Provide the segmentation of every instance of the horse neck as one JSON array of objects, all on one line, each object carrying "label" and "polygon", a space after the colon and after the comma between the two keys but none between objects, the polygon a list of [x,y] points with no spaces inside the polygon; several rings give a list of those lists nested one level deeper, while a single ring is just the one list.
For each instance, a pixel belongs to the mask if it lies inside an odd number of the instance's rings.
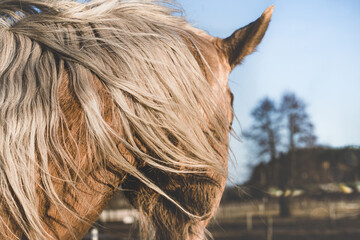
[{"label": "horse neck", "polygon": [[[109,167],[101,165],[97,165],[93,163],[94,159],[93,155],[89,153],[86,133],[86,128],[83,118],[83,112],[76,100],[71,92],[71,84],[67,75],[65,72],[59,89],[60,106],[62,110],[68,131],[58,133],[64,136],[66,147],[71,149],[72,141],[76,139],[77,151],[74,160],[81,171],[78,178],[72,183],[68,184],[61,181],[56,181],[57,176],[61,179],[59,170],[54,166],[50,166],[51,173],[54,177],[53,185],[58,195],[65,206],[62,207],[50,201],[40,189],[38,189],[39,197],[39,211],[43,216],[45,228],[48,233],[59,239],[81,238],[88,230],[92,224],[99,216],[116,191],[118,186],[123,182],[125,175],[113,170]],[[104,107],[104,120],[110,125],[114,125],[111,108],[113,103],[99,80],[94,76],[95,89],[98,92]],[[117,146],[124,156],[127,156],[130,162],[134,161],[130,154],[127,154],[122,146]],[[120,131],[118,128],[114,130]]]}]

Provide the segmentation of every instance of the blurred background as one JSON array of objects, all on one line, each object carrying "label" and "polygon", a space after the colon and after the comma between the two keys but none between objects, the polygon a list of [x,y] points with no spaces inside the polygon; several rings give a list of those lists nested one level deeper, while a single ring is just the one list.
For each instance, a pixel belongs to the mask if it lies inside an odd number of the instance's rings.
[{"label": "blurred background", "polygon": [[[360,2],[356,0],[319,0],[315,1],[307,0],[300,1],[288,0],[222,0],[178,0],[184,9],[186,18],[196,26],[205,30],[212,35],[224,38],[231,35],[233,31],[257,19],[268,6],[275,5],[272,21],[264,38],[256,52],[246,58],[241,66],[237,67],[230,76],[230,86],[235,96],[234,109],[239,121],[233,124],[236,131],[240,136],[242,130],[248,130],[254,122],[251,112],[266,96],[279,105],[284,94],[289,92],[293,93],[306,104],[306,111],[314,127],[314,133],[317,137],[316,145],[335,147],[351,146],[360,144],[360,125],[358,121],[360,117]],[[246,139],[242,138],[242,142],[232,141],[232,147],[236,160],[237,169],[229,169],[232,174],[232,180],[236,183],[247,181],[250,173],[246,166],[256,164],[258,160],[249,149]]]},{"label": "blurred background", "polygon": [[[233,31],[257,19],[268,6],[275,5],[272,21],[264,38],[256,52],[246,58],[244,62],[233,71],[229,79],[231,89],[235,96],[234,109],[237,119],[233,126],[241,141],[231,138],[232,162],[229,167],[230,178],[218,213],[210,225],[210,229],[215,239],[317,239],[360,239],[360,123],[360,1],[354,0],[301,0],[177,0],[184,10],[186,19],[195,26],[205,30],[211,35],[224,38],[231,35]],[[100,239],[136,239],[136,224],[137,212],[131,209],[119,193],[103,213],[96,227],[85,237],[89,240],[96,231],[100,232]]]}]

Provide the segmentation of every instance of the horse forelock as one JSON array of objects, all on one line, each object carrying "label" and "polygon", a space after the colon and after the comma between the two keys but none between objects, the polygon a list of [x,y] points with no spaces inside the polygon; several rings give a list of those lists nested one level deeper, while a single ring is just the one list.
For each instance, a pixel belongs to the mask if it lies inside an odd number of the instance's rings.
[{"label": "horse forelock", "polygon": [[[114,181],[112,176],[106,176],[105,171],[109,168],[119,176],[126,174],[134,176],[162,195],[167,195],[136,168],[136,164],[145,164],[165,172],[184,173],[200,173],[212,171],[220,175],[226,175],[224,160],[227,156],[228,141],[227,134],[229,128],[228,111],[223,105],[219,106],[219,95],[203,72],[212,74],[197,44],[197,40],[185,20],[172,14],[175,9],[152,1],[95,1],[85,4],[68,1],[16,1],[6,0],[0,2],[0,175],[2,198],[2,212],[10,212],[11,220],[30,239],[47,239],[52,237],[42,220],[39,192],[57,209],[63,209],[71,214],[77,214],[62,198],[63,184],[75,191],[79,191],[77,184],[83,182],[86,186],[86,176],[96,171],[103,171],[101,182],[117,184],[119,180]],[[10,220],[6,220],[7,215],[1,214],[0,228],[5,229]],[[12,229],[2,235],[10,238]]]}]

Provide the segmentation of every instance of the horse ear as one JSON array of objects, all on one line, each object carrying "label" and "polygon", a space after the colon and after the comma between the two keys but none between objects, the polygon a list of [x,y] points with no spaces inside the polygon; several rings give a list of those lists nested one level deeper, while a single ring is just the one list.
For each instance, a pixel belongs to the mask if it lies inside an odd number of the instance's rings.
[{"label": "horse ear", "polygon": [[220,47],[224,52],[227,57],[229,64],[232,70],[236,65],[240,64],[244,57],[252,53],[261,41],[266,31],[270,21],[272,14],[274,6],[269,6],[264,12],[260,18],[244,27],[237,30],[231,36],[220,41]]}]

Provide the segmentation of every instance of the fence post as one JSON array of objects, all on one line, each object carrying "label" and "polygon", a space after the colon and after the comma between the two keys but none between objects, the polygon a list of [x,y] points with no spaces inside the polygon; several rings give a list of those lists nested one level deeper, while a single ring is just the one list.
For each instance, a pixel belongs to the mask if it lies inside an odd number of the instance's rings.
[{"label": "fence post", "polygon": [[331,204],[330,202],[329,207],[329,216],[331,220],[336,220],[337,216],[336,215],[336,210],[334,204]]},{"label": "fence post", "polygon": [[273,238],[273,219],[271,215],[269,215],[267,221],[267,240],[272,240]]},{"label": "fence post", "polygon": [[99,240],[99,233],[97,228],[93,228],[91,231],[91,240]]},{"label": "fence post", "polygon": [[329,205],[329,215],[330,225],[333,227],[337,226],[336,225],[337,214],[336,213],[336,205],[331,203]]},{"label": "fence post", "polygon": [[246,221],[247,231],[252,231],[252,224],[253,226],[252,221],[252,217],[253,213],[252,212],[248,212],[246,215]]}]

